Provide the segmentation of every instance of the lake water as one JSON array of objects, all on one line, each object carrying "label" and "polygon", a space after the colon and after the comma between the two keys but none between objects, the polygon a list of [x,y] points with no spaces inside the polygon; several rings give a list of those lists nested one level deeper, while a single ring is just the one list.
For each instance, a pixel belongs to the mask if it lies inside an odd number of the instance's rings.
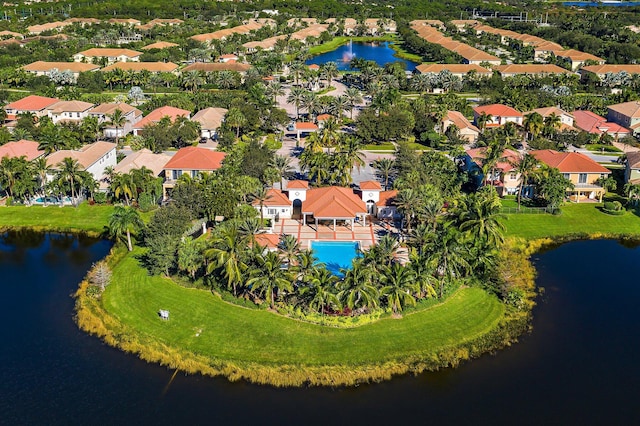
[{"label": "lake water", "polygon": [[617,1],[606,2],[608,1],[600,2],[593,2],[577,1],[575,2],[563,2],[562,5],[570,7],[633,7],[640,6],[640,2],[634,2],[629,1],[625,2]]},{"label": "lake water", "polygon": [[306,61],[306,65],[314,64],[321,65],[328,62],[336,62],[339,70],[349,70],[350,58],[361,58],[374,61],[379,65],[383,67],[386,63],[399,62],[404,63],[406,71],[413,71],[418,64],[414,62],[395,57],[395,52],[390,46],[389,42],[362,43],[358,42],[352,42],[341,46],[335,50],[316,56]]},{"label": "lake water", "polygon": [[640,425],[639,395],[640,371],[638,364],[640,323],[637,306],[640,299],[640,248],[626,248],[613,241],[573,242],[535,257],[540,283],[546,290],[535,310],[534,332],[510,348],[446,371],[396,378],[388,382],[345,389],[276,389],[206,377],[178,375],[169,386],[173,371],[146,363],[110,347],[78,330],[73,321],[73,300],[69,297],[89,266],[108,252],[109,242],[32,234],[9,234],[0,239],[0,309],[2,350],[0,356],[0,424],[44,424],[51,425],[92,424],[108,425],[257,424],[267,425],[358,424],[589,425]]}]

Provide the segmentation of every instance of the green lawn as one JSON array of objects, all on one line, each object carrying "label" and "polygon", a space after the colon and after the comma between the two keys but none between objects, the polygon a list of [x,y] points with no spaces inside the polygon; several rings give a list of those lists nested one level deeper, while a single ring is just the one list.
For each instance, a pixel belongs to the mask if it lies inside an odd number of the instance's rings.
[{"label": "green lawn", "polygon": [[[182,288],[170,280],[155,276],[149,276],[133,256],[128,256],[114,268],[113,277],[115,284],[107,288],[103,296],[103,305],[107,311],[131,328],[145,340],[151,338],[158,343],[185,349],[193,353],[238,364],[255,363],[266,365],[299,365],[314,366],[378,364],[385,361],[401,360],[416,355],[425,356],[474,339],[492,330],[503,317],[504,307],[498,300],[477,288],[467,288],[460,290],[443,303],[399,319],[386,319],[356,328],[341,329],[305,323],[262,310],[251,310],[226,303],[207,291]],[[170,310],[170,321],[161,321],[157,315],[159,309]]]},{"label": "green lawn", "polygon": [[618,235],[631,234],[640,235],[640,218],[632,210],[621,216],[614,216],[603,213],[598,208],[601,204],[587,203],[577,204],[573,203],[562,206],[562,215],[540,214],[508,214],[505,223],[507,230],[507,235],[530,239],[577,234],[614,234]]},{"label": "green lawn", "polygon": [[106,225],[113,210],[113,206],[107,205],[91,205],[84,203],[78,207],[40,206],[0,206],[0,228],[22,228],[27,227],[37,229],[60,231],[80,231],[96,233],[101,233]]}]

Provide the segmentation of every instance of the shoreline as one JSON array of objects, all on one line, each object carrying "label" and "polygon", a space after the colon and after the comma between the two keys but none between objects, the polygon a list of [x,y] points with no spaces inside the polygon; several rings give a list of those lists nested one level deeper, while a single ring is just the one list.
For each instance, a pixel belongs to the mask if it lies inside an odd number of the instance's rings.
[{"label": "shoreline", "polygon": [[423,59],[418,55],[408,52],[402,48],[402,42],[398,39],[397,35],[386,35],[384,36],[360,36],[356,37],[340,36],[333,39],[332,41],[315,46],[309,49],[309,52],[312,57],[318,56],[335,50],[351,41],[364,43],[373,42],[389,42],[389,47],[394,50],[394,57],[414,62],[418,64],[422,63]]}]

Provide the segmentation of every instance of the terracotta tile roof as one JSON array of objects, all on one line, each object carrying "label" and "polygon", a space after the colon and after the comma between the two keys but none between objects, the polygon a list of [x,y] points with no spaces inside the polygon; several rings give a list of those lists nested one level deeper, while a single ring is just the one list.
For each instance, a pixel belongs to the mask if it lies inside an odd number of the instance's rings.
[{"label": "terracotta tile roof", "polygon": [[358,214],[367,214],[366,204],[349,188],[332,186],[330,187],[317,188],[307,191],[306,200],[302,202],[302,212],[309,214],[313,214],[314,218],[323,219],[337,218],[342,219],[353,219]]},{"label": "terracotta tile roof", "polygon": [[259,245],[266,248],[271,249],[277,249],[280,243],[280,236],[277,234],[262,233],[255,235],[255,242]]},{"label": "terracotta tile roof", "polygon": [[306,181],[300,180],[293,180],[287,182],[287,189],[308,189],[310,184]]},{"label": "terracotta tile roof", "polygon": [[183,72],[199,71],[208,72],[229,71],[233,71],[242,73],[248,71],[251,67],[251,65],[242,63],[233,62],[219,63],[221,62],[210,63],[196,62],[185,67],[182,71]]},{"label": "terracotta tile roof", "polygon": [[627,129],[613,122],[607,122],[605,118],[598,115],[590,111],[582,110],[577,110],[573,112],[574,118],[574,126],[589,133],[599,134],[603,133],[614,134],[627,134],[631,132]]},{"label": "terracotta tile roof", "polygon": [[311,64],[307,66],[309,67],[307,68],[314,70],[319,70],[320,68],[321,67],[317,64]]},{"label": "terracotta tile roof", "polygon": [[615,74],[625,71],[629,74],[640,74],[640,64],[604,64],[600,65],[595,65],[585,66],[580,69],[582,70],[598,74],[614,73]]},{"label": "terracotta tile roof", "polygon": [[364,191],[365,190],[375,190],[379,191],[383,190],[379,182],[375,181],[361,181],[359,185],[360,189]]},{"label": "terracotta tile roof", "polygon": [[309,122],[296,122],[295,125],[296,130],[307,131],[318,130],[318,126],[316,124]]},{"label": "terracotta tile roof", "polygon": [[397,195],[398,191],[396,190],[390,190],[388,191],[382,191],[379,196],[380,197],[378,202],[376,202],[376,206],[381,207],[387,206],[391,206],[395,205],[395,199]]},{"label": "terracotta tile roof", "polygon": [[636,169],[640,168],[640,151],[636,151],[634,152],[628,152],[627,155],[627,163],[629,167],[629,168]]},{"label": "terracotta tile roof", "polygon": [[1,146],[0,147],[0,158],[8,157],[12,158],[26,156],[27,161],[31,161],[45,154],[45,151],[38,149],[39,143],[34,141],[24,140],[9,142]]},{"label": "terracotta tile roof", "polygon": [[328,120],[332,118],[335,118],[330,114],[321,114],[316,117],[317,121],[324,121]]},{"label": "terracotta tile roof", "polygon": [[416,67],[417,71],[424,74],[429,73],[438,73],[444,70],[448,70],[454,74],[465,74],[471,71],[475,71],[478,75],[490,75],[493,73],[491,71],[476,64],[421,64]]},{"label": "terracotta tile roof", "polygon": [[141,48],[141,50],[162,49],[163,49],[174,47],[178,47],[179,45],[175,43],[162,41],[160,41],[145,46]]},{"label": "terracotta tile roof", "polygon": [[116,149],[116,144],[102,141],[100,141],[87,145],[79,150],[62,150],[54,152],[47,157],[47,164],[55,168],[65,158],[70,157],[78,161],[78,162],[84,169],[88,168],[109,152]]},{"label": "terracotta tile roof", "polygon": [[210,150],[211,149],[203,148],[192,146],[188,146],[190,147],[181,148],[164,167],[165,170],[173,169],[182,170],[198,170],[209,171],[216,170],[220,168],[227,153]]},{"label": "terracotta tile roof", "polygon": [[150,24],[166,25],[164,24],[173,25],[178,25],[184,23],[184,21],[180,19],[175,18],[165,19],[160,18],[156,18],[148,22]]},{"label": "terracotta tile roof", "polygon": [[15,32],[6,30],[4,31],[0,31],[0,37],[8,36],[18,38],[24,38],[22,34]]},{"label": "terracotta tile roof", "polygon": [[476,132],[480,133],[480,130],[469,121],[461,112],[448,110],[443,120],[447,120],[452,122],[459,129],[470,129]]},{"label": "terracotta tile roof", "polygon": [[529,152],[541,162],[546,164],[551,167],[557,168],[561,173],[593,173],[610,174],[611,172],[607,169],[585,155],[577,152],[560,152],[552,150],[537,150]]},{"label": "terracotta tile roof", "polygon": [[120,110],[125,115],[134,110],[134,116],[138,116],[142,114],[142,112],[136,108],[132,106],[125,103],[104,103],[94,107],[87,112],[90,114],[109,115],[113,114],[116,110]]},{"label": "terracotta tile roof", "polygon": [[[271,188],[267,190],[267,199],[263,201],[263,206],[270,206],[281,207],[285,206],[289,207],[293,204],[286,195],[282,191]],[[254,200],[251,204],[255,206],[259,206],[260,204],[258,200]]]},{"label": "terracotta tile roof", "polygon": [[494,66],[494,68],[502,74],[538,74],[536,75],[545,74],[567,74],[571,72],[554,64],[511,64],[509,65],[502,65]]},{"label": "terracotta tile roof", "polygon": [[524,113],[526,115],[534,112],[539,114],[544,118],[551,115],[552,114],[554,114],[559,117],[563,115],[566,115],[572,118],[573,118],[573,115],[557,107],[553,106],[552,107],[548,107],[538,108],[528,112]]},{"label": "terracotta tile roof", "polygon": [[201,129],[208,130],[214,130],[219,128],[224,120],[226,114],[228,110],[224,108],[215,108],[211,107],[198,111],[191,119],[191,121],[195,121],[201,123]]},{"label": "terracotta tile roof", "polygon": [[94,106],[94,104],[86,102],[73,100],[74,101],[60,101],[48,107],[47,110],[55,114],[58,114],[66,112],[83,112],[88,110]]},{"label": "terracotta tile roof", "polygon": [[112,18],[107,21],[108,23],[115,24],[116,24],[140,25],[141,21],[136,19],[130,18]]},{"label": "terracotta tile roof", "polygon": [[28,26],[27,29],[29,33],[38,34],[42,32],[56,29],[60,29],[66,26],[72,24],[69,22],[56,21],[54,22],[37,25]]},{"label": "terracotta tile roof", "polygon": [[101,71],[106,72],[112,71],[118,69],[125,71],[129,71],[138,72],[145,70],[151,72],[172,72],[176,71],[180,67],[176,64],[171,62],[117,62],[113,64],[108,66],[101,69]]},{"label": "terracotta tile roof", "polygon": [[553,52],[556,57],[568,58],[573,61],[582,61],[591,60],[598,61],[600,62],[605,60],[592,54],[591,54],[573,49],[569,49],[565,50],[559,50]]},{"label": "terracotta tile roof", "polygon": [[53,62],[37,61],[22,67],[23,70],[31,72],[49,72],[54,69],[61,71],[70,71],[74,73],[86,72],[96,70],[100,68],[98,65],[78,62]]},{"label": "terracotta tile roof", "polygon": [[627,117],[634,118],[640,118],[640,101],[631,101],[627,102],[618,104],[610,105],[608,109],[619,113]]},{"label": "terracotta tile roof", "polygon": [[[509,149],[505,149],[502,154],[501,160],[496,163],[495,168],[507,172],[514,170],[515,168],[512,163],[517,163],[521,158],[519,153],[515,151]],[[486,157],[487,148],[484,147],[470,149],[465,151],[470,158],[475,163],[480,167],[483,159]]]},{"label": "terracotta tile roof", "polygon": [[172,157],[164,153],[156,154],[146,148],[134,152],[128,155],[114,167],[114,171],[120,173],[128,173],[134,169],[141,169],[143,166],[151,170],[154,174],[156,176],[160,175],[166,165]]},{"label": "terracotta tile roof", "polygon": [[257,22],[252,21],[244,25],[242,25],[231,28],[222,29],[214,32],[196,35],[192,36],[191,39],[200,42],[208,42],[212,40],[220,40],[228,37],[235,33],[242,34],[246,34],[259,29],[264,25]]},{"label": "terracotta tile roof", "polygon": [[65,22],[73,23],[88,24],[97,24],[101,22],[100,19],[94,18],[69,18],[64,21]]},{"label": "terracotta tile roof", "polygon": [[511,107],[505,105],[499,104],[493,104],[489,105],[479,106],[472,108],[478,115],[485,113],[490,116],[511,117],[522,117],[523,115],[518,111]]},{"label": "terracotta tile roof", "polygon": [[134,129],[141,129],[148,125],[158,122],[166,116],[170,117],[172,123],[178,116],[184,116],[189,117],[190,111],[185,110],[169,106],[163,106],[152,111],[140,121],[134,125]]},{"label": "terracotta tile roof", "polygon": [[286,38],[286,35],[282,35],[278,36],[271,37],[260,41],[253,41],[245,43],[242,46],[248,49],[255,49],[260,48],[264,50],[273,48],[278,40]]},{"label": "terracotta tile roof", "polygon": [[111,48],[92,48],[78,53],[86,57],[111,57],[124,56],[132,58],[140,56],[143,53],[129,49]]},{"label": "terracotta tile roof", "polygon": [[233,54],[224,54],[219,56],[220,59],[237,59],[238,57],[237,55]]},{"label": "terracotta tile roof", "polygon": [[45,97],[34,95],[30,95],[26,97],[17,101],[10,103],[5,106],[5,109],[14,109],[20,111],[40,111],[58,102],[58,99]]}]

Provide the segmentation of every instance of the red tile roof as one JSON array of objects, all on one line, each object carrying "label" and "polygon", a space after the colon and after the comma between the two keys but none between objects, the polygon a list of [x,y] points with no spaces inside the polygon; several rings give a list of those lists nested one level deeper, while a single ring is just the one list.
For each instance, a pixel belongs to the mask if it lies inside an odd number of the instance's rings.
[{"label": "red tile roof", "polygon": [[[292,203],[286,195],[279,190],[273,189],[269,189],[267,192],[267,199],[263,201],[263,206],[273,206],[277,207],[286,206],[291,207]],[[252,205],[259,206],[260,204],[258,200],[254,200]]]},{"label": "red tile roof", "polygon": [[561,173],[594,173],[607,174],[611,173],[610,171],[585,155],[577,152],[560,152],[552,150],[538,150],[529,152],[541,162],[546,164],[551,167],[557,168]]},{"label": "red tile roof", "polygon": [[16,142],[9,142],[1,146],[0,147],[0,158],[7,157],[13,158],[25,156],[28,161],[30,161],[44,155],[45,151],[38,150],[39,144],[38,142],[26,140],[20,140]]},{"label": "red tile roof", "polygon": [[296,122],[295,126],[296,130],[307,130],[309,131],[314,130],[318,130],[318,126],[316,124],[309,122]]},{"label": "red tile roof", "polygon": [[[509,149],[505,149],[502,154],[501,160],[495,164],[495,168],[503,171],[504,172],[508,172],[516,168],[511,164],[520,161],[520,156],[518,152]],[[487,147],[481,147],[477,148],[466,150],[467,155],[480,167],[482,160],[486,157]]]},{"label": "red tile roof", "polygon": [[367,214],[367,209],[365,203],[349,188],[332,186],[330,187],[316,188],[308,191],[306,199],[302,204],[302,212],[310,214],[319,219],[331,219],[335,218],[342,219],[352,219],[359,214]]},{"label": "red tile roof", "polygon": [[330,114],[321,114],[317,116],[317,121],[324,121],[332,118],[334,117]]},{"label": "red tile roof", "polygon": [[158,122],[164,117],[166,116],[170,117],[172,122],[179,116],[184,116],[188,117],[190,115],[190,111],[185,110],[169,106],[163,106],[152,111],[134,126],[134,128],[139,129],[145,128],[144,126]]},{"label": "red tile roof", "polygon": [[320,66],[316,64],[312,64],[308,66],[309,69],[316,70],[320,69]]},{"label": "red tile roof", "polygon": [[589,133],[598,134],[606,133],[609,134],[627,134],[631,131],[613,122],[607,122],[605,118],[598,115],[590,111],[582,110],[577,110],[573,112],[574,120],[574,126]]},{"label": "red tile roof", "polygon": [[288,181],[287,185],[287,189],[308,189],[310,184],[306,181],[300,180],[291,180],[293,181]]},{"label": "red tile roof", "polygon": [[215,151],[205,148],[191,146],[180,149],[164,167],[165,170],[175,169],[178,170],[196,170],[209,171],[216,170],[220,168],[227,153]]},{"label": "red tile roof", "polygon": [[505,105],[499,104],[493,104],[489,105],[480,106],[473,108],[476,113],[479,114],[485,113],[490,116],[513,117],[522,117],[523,115],[518,111],[511,107]]},{"label": "red tile roof", "polygon": [[258,245],[271,249],[275,249],[279,246],[280,240],[280,236],[277,234],[271,234],[264,233],[255,235],[255,240]]},{"label": "red tile roof", "polygon": [[361,190],[375,190],[380,191],[383,189],[382,188],[379,182],[375,181],[361,181],[359,185]]},{"label": "red tile roof", "polygon": [[380,193],[380,200],[375,204],[379,207],[389,206],[393,206],[396,197],[398,192],[397,190],[391,190],[389,191],[384,191]]},{"label": "red tile roof", "polygon": [[45,97],[34,95],[30,95],[26,97],[17,101],[11,103],[5,106],[5,109],[14,109],[20,111],[40,111],[60,101],[58,99]]}]

